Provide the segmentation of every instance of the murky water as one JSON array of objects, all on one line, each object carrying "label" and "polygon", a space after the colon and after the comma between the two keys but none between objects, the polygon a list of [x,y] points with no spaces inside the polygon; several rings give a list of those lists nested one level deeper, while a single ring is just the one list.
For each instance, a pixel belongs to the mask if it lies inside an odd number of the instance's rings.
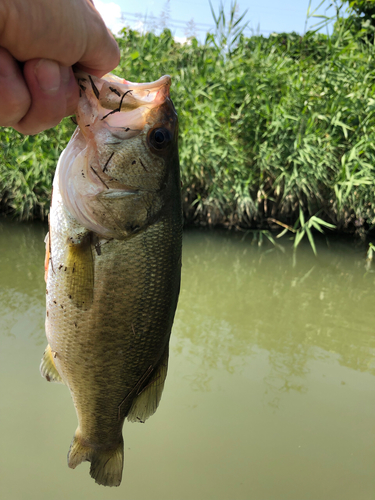
[{"label": "murky water", "polygon": [[186,232],[184,242],[182,290],[173,333],[168,377],[162,401],[157,413],[144,425],[125,423],[125,467],[122,485],[118,488],[98,487],[88,475],[89,464],[83,464],[73,471],[67,467],[66,456],[77,422],[67,387],[48,383],[39,376],[38,367],[46,342],[43,329],[44,316],[43,247],[45,227],[41,225],[17,225],[0,220],[0,498],[6,500],[97,500],[374,500],[375,491],[375,272],[365,270],[365,250],[343,241],[319,242],[317,259],[306,244],[298,250],[296,267],[292,267],[292,253],[251,245],[251,239],[224,233]]}]

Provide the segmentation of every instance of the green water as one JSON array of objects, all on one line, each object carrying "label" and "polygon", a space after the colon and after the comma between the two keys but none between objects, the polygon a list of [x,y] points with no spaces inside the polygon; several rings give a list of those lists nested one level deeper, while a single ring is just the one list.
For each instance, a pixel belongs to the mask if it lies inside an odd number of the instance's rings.
[{"label": "green water", "polygon": [[0,220],[0,496],[1,500],[108,500],[373,500],[375,496],[375,271],[365,271],[365,249],[343,241],[318,242],[318,259],[306,244],[299,249],[295,268],[287,239],[285,252],[251,245],[251,239],[231,234],[190,231],[185,234],[184,243],[182,289],[172,337],[169,371],[162,401],[157,413],[144,424],[125,424],[125,465],[123,483],[118,489],[97,486],[88,474],[89,463],[83,464],[73,471],[67,467],[66,456],[76,425],[75,411],[66,387],[48,383],[39,376],[38,367],[46,342],[44,336],[44,293],[43,270],[45,226],[16,225]]}]

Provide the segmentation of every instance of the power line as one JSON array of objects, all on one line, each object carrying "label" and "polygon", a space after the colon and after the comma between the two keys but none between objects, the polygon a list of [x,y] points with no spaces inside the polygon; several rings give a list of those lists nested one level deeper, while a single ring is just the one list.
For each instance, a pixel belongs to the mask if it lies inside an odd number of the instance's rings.
[{"label": "power line", "polygon": [[[139,20],[142,16],[143,17],[147,20],[147,19],[156,20],[160,20],[160,17],[158,17],[152,14],[148,15],[139,13],[134,13],[122,12],[121,18],[122,22],[126,20],[125,16],[134,17],[138,18]],[[170,19],[167,19],[175,24],[182,24],[185,26],[187,25],[189,21],[186,21],[168,18]],[[196,26],[201,26],[207,28],[211,28],[214,26],[213,25],[205,23],[201,23],[193,21]]]},{"label": "power line", "polygon": [[[146,25],[148,21],[155,22],[160,22],[160,18],[152,14],[132,13],[126,12],[122,12],[121,17],[121,21],[125,23],[130,17],[132,21],[137,21],[144,22]],[[189,21],[187,21],[176,19],[168,18],[167,23],[169,28],[181,29],[189,27]],[[215,31],[215,26],[211,24],[195,22],[193,19],[194,27],[197,31],[202,32]],[[254,30],[248,27],[243,31],[251,34],[260,32],[270,34],[274,32],[274,31],[258,29]]]}]

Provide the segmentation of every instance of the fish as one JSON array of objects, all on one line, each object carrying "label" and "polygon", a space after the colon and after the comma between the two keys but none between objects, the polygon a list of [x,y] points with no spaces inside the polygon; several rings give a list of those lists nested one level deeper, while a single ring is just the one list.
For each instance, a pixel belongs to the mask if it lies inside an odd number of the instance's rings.
[{"label": "fish", "polygon": [[80,95],[76,118],[78,126],[66,148],[60,156],[54,178],[45,257],[46,285],[46,315],[45,326],[48,343],[40,365],[41,374],[48,381],[65,384],[70,391],[79,422],[68,453],[68,466],[73,469],[83,461],[90,461],[90,474],[99,485],[119,486],[122,478],[124,455],[123,426],[125,419],[131,422],[143,422],[155,412],[159,404],[167,373],[170,336],[180,289],[182,236],[182,216],[181,187],[178,148],[178,123],[177,114],[170,97],[171,78],[167,75],[152,83],[133,83],[114,75],[98,78],[82,72],[76,74]]}]

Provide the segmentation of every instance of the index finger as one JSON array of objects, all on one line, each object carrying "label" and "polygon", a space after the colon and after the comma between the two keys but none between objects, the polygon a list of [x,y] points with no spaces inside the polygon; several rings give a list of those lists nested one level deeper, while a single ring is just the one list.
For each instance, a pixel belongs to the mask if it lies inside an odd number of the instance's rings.
[{"label": "index finger", "polygon": [[[0,46],[6,48],[15,59],[22,62],[40,58],[56,61],[63,66],[68,67],[78,63],[82,69],[99,77],[111,71],[118,65],[120,58],[119,48],[114,38],[105,25],[104,21],[90,0],[36,0],[29,2],[22,0],[0,0],[0,10],[3,3],[7,5],[7,13],[0,28]],[[16,19],[20,29],[14,29]]]},{"label": "index finger", "polygon": [[114,69],[120,63],[120,51],[117,43],[111,33],[105,25],[103,20],[99,13],[95,8],[92,0],[89,0],[88,7],[96,14],[91,17],[89,32],[87,39],[87,45],[84,53],[76,64],[81,69],[96,76],[100,77]]},{"label": "index finger", "polygon": [[8,51],[0,46],[0,94],[1,98],[0,115],[0,126],[13,126],[19,122],[27,112],[31,104],[31,96],[23,77],[22,73],[17,63]]}]

